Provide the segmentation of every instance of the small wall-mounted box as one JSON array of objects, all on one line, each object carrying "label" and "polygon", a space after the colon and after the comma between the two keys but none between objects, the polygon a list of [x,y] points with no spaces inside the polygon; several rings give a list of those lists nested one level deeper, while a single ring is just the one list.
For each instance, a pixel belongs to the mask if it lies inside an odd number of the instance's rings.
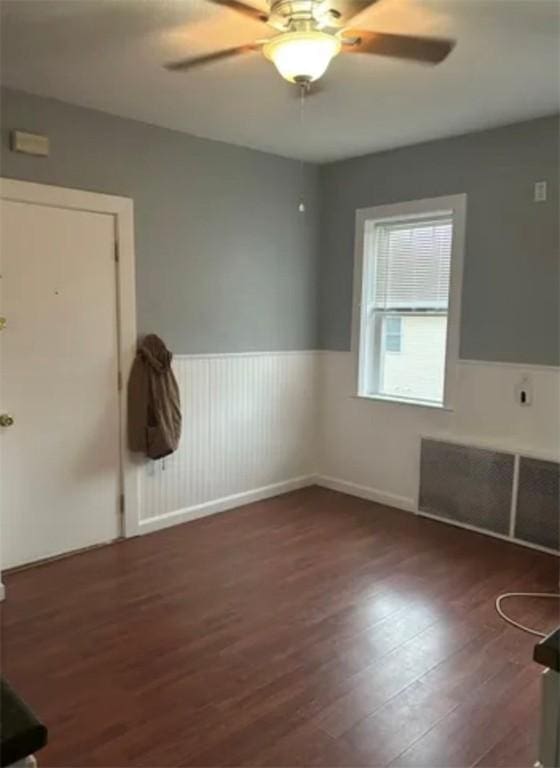
[{"label": "small wall-mounted box", "polygon": [[10,135],[10,146],[12,151],[18,152],[31,155],[45,157],[49,156],[49,140],[47,136],[14,130]]},{"label": "small wall-mounted box", "polygon": [[545,202],[547,199],[547,180],[539,181],[534,183],[534,202]]}]

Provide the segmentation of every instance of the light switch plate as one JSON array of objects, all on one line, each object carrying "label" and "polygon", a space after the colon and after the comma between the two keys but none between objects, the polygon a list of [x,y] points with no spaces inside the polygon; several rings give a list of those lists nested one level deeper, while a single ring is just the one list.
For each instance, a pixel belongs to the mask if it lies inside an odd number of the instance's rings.
[{"label": "light switch plate", "polygon": [[534,187],[534,202],[542,202],[546,201],[547,197],[547,181],[541,181],[535,182]]}]

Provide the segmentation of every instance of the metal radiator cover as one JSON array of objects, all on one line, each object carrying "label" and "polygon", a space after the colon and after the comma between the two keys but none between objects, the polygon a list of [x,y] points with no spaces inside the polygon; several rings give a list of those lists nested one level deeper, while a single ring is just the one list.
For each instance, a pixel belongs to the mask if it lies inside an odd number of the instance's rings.
[{"label": "metal radiator cover", "polygon": [[421,451],[419,510],[452,521],[486,529],[496,533],[507,535],[509,531],[514,467],[514,457],[510,454],[427,439],[422,439]]},{"label": "metal radiator cover", "polygon": [[560,467],[558,463],[522,457],[520,458],[515,537],[542,546],[560,550]]}]

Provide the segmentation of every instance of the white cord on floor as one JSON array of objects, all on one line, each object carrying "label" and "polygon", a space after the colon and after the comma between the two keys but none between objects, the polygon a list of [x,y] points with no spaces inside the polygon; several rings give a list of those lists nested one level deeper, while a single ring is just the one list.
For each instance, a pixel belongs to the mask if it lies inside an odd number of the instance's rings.
[{"label": "white cord on floor", "polygon": [[515,627],[532,635],[542,638],[546,637],[547,634],[526,626],[512,619],[504,613],[501,607],[501,604],[504,599],[515,597],[524,597],[551,598],[560,599],[560,593],[544,593],[522,592],[513,592],[511,593],[505,593],[497,597],[495,603],[495,607],[497,612],[503,620]]}]

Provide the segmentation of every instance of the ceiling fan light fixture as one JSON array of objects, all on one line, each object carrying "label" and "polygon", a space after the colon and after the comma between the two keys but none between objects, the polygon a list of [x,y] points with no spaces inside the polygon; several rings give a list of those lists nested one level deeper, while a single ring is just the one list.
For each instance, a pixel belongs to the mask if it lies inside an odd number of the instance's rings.
[{"label": "ceiling fan light fixture", "polygon": [[338,37],[318,30],[288,32],[277,36],[266,43],[263,48],[264,55],[273,62],[280,75],[291,83],[305,83],[312,82],[320,78],[326,71],[332,59],[340,52],[341,43]]}]

